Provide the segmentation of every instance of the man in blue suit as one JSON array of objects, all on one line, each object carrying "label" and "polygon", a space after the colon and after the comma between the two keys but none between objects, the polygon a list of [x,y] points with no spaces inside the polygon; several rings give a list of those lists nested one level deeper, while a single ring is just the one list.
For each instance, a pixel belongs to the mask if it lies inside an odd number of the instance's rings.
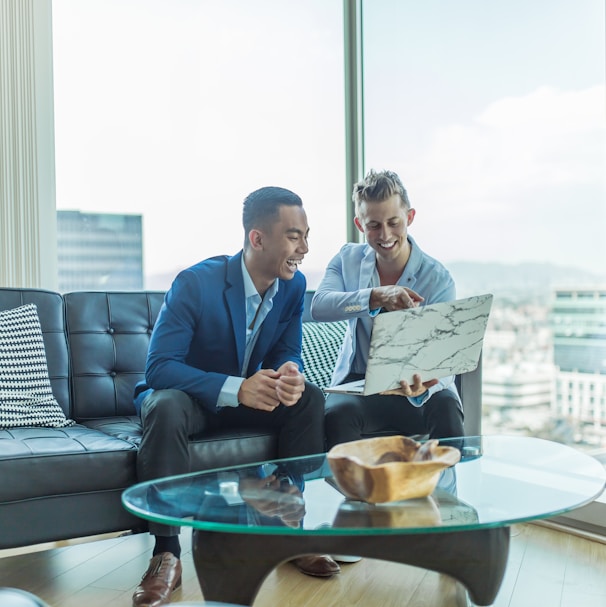
[{"label": "man in blue suit", "polygon": [[[278,429],[278,456],[285,458],[324,452],[324,397],[319,388],[305,381],[301,356],[302,316],[306,280],[297,268],[308,251],[308,224],[300,197],[291,191],[276,187],[264,187],[250,194],[243,204],[244,248],[236,255],[210,258],[182,271],[176,278],[166,296],[151,337],[144,383],[136,386],[135,403],[141,414],[143,433],[137,463],[140,481],[189,472],[188,438],[209,428],[258,427]],[[149,523],[150,531],[156,538],[151,565],[133,595],[133,607],[154,607],[168,603],[171,591],[180,584],[181,570],[178,528]],[[325,555],[296,559],[295,564],[306,574],[327,576],[340,572],[338,564]]]}]

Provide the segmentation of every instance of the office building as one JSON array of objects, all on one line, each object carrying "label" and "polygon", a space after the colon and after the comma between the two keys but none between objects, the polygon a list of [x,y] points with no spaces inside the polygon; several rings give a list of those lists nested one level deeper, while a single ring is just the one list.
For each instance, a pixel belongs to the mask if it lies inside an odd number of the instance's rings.
[{"label": "office building", "polygon": [[551,316],[554,344],[554,362],[558,369],[556,377],[556,397],[554,403],[555,412],[557,416],[569,419],[574,424],[578,440],[598,445],[606,443],[606,287],[592,288],[561,289],[555,290]]},{"label": "office building", "polygon": [[143,267],[142,216],[131,214],[88,213],[59,210],[57,214],[58,273],[59,291],[66,292],[77,290],[135,290],[143,288]]},{"label": "office building", "polygon": [[507,432],[512,433],[534,434],[543,429],[549,421],[554,390],[554,374],[552,366],[535,364],[521,365],[504,364],[483,370],[482,403],[487,424],[495,428],[507,428]]}]

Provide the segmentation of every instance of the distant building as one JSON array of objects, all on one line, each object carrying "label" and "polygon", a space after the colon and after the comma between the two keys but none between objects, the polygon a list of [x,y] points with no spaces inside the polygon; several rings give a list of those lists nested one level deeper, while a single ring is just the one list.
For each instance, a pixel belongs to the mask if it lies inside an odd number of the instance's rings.
[{"label": "distant building", "polygon": [[59,289],[62,293],[77,290],[138,290],[143,288],[143,252],[142,215],[122,214],[90,213],[59,210],[57,214],[58,256],[58,277]]},{"label": "distant building", "polygon": [[606,287],[592,288],[559,289],[555,291],[552,305],[551,322],[553,331],[554,361],[558,369],[556,381],[556,396],[554,406],[556,415],[571,420],[577,431],[577,440],[594,444],[606,444]]},{"label": "distant building", "polygon": [[497,430],[517,431],[525,434],[538,432],[549,422],[554,398],[554,370],[552,365],[528,363],[530,364],[505,364],[484,368],[482,374],[482,403],[488,425]]},{"label": "distant building", "polygon": [[519,301],[497,296],[494,300],[483,350],[482,383],[483,431],[487,433],[529,434],[538,435],[551,420],[555,383],[555,369],[553,363],[551,330],[549,326],[547,306],[538,304],[528,300]]}]

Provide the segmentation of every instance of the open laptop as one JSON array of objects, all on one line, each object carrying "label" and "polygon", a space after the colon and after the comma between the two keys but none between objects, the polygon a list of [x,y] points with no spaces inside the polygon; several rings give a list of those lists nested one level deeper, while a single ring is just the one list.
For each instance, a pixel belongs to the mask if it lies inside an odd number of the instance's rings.
[{"label": "open laptop", "polygon": [[419,374],[423,382],[474,370],[478,364],[493,298],[491,293],[448,302],[444,302],[403,310],[381,313],[374,319],[365,379],[325,388],[326,392],[369,395],[400,387],[400,379],[413,383],[413,374]]}]

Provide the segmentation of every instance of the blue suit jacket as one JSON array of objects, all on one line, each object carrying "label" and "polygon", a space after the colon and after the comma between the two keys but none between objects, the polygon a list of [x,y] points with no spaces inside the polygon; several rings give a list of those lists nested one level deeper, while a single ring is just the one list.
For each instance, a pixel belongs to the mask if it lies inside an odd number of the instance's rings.
[{"label": "blue suit jacket", "polygon": [[[137,386],[136,394],[147,389],[179,389],[200,400],[205,407],[212,411],[216,411],[216,402],[227,376],[240,376],[245,352],[246,326],[245,296],[241,265],[242,251],[233,257],[221,256],[208,259],[179,273],[166,295],[150,340],[144,383]],[[273,300],[273,307],[263,322],[245,374],[247,378],[261,368],[276,369],[286,361],[293,361],[303,370],[301,355],[303,301],[306,287],[305,277],[298,271],[291,281],[279,281],[279,289]]]}]

